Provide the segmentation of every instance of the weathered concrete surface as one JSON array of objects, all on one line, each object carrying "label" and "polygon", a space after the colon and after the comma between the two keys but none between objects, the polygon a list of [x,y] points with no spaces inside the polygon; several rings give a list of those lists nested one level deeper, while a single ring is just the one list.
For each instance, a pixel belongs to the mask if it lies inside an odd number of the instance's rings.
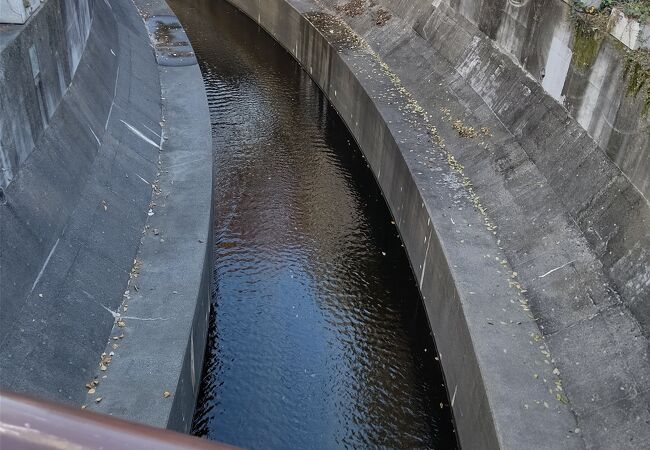
[{"label": "weathered concrete surface", "polygon": [[266,29],[300,61],[336,107],[363,149],[396,219],[420,286],[442,359],[461,444],[466,448],[641,448],[650,443],[650,365],[648,354],[650,271],[649,204],[644,197],[561,105],[474,25],[444,3],[392,1],[350,2],[345,10],[333,0],[229,0]]},{"label": "weathered concrete surface", "polygon": [[[3,39],[0,98],[10,105],[0,120],[4,124],[20,119],[5,113],[15,107],[26,111],[27,120],[10,126],[29,131],[32,146],[3,148],[3,156],[19,148],[19,164],[11,165],[11,177],[4,180],[6,204],[0,206],[0,387],[79,406],[89,400],[84,385],[100,372],[100,383],[111,378],[111,364],[100,371],[100,359],[121,309],[126,289],[136,290],[136,273],[156,275],[160,284],[141,289],[136,296],[146,308],[138,317],[165,316],[175,325],[176,334],[165,331],[167,346],[164,356],[149,339],[163,340],[152,334],[140,334],[140,328],[130,322],[123,328],[125,348],[151,345],[149,357],[139,359],[143,371],[120,380],[124,398],[139,389],[139,403],[129,412],[152,424],[179,428],[177,416],[192,410],[197,390],[186,387],[192,383],[190,366],[201,367],[209,292],[205,269],[211,206],[211,147],[207,104],[197,65],[185,66],[182,76],[157,64],[145,23],[132,2],[95,0],[50,0],[21,28],[11,28]],[[56,101],[43,117],[29,64],[28,47],[35,42],[43,79],[59,90]],[[157,404],[163,393],[146,395],[152,373],[165,373],[166,389],[177,394],[167,401],[169,408]],[[146,246],[153,228],[146,223],[155,221],[156,240],[165,239],[174,256]],[[171,94],[179,76],[187,77],[190,92],[179,98]],[[2,71],[17,64],[29,65],[15,72]],[[87,39],[79,37],[81,23],[87,25]],[[74,10],[86,20],[66,19]],[[118,351],[126,359],[143,355]],[[62,79],[56,62],[64,63]],[[184,236],[178,230],[186,224]]]},{"label": "weathered concrete surface", "polygon": [[51,0],[44,3],[37,15],[32,17],[25,26],[0,25],[0,130],[0,188],[7,187],[42,135],[67,90],[76,71],[89,35],[92,1]]},{"label": "weathered concrete surface", "polygon": [[[628,82],[623,74],[625,54],[615,39],[597,39],[578,33],[570,16],[572,1],[562,0],[524,1],[482,0],[442,0],[443,4],[450,5],[458,15],[468,20],[491,38],[499,48],[512,57],[540,82],[547,92],[566,107],[571,114],[589,134],[608,154],[646,197],[650,199],[650,116],[642,114],[644,98],[643,92],[636,96],[628,95]],[[416,28],[414,20],[422,20],[431,4],[429,0],[415,0],[411,2],[387,2],[394,12]]]},{"label": "weathered concrete surface", "polygon": [[[134,115],[121,108],[128,106],[128,91],[117,96],[116,82],[120,57],[130,63],[131,56],[128,50],[118,57],[109,52],[117,40],[117,28],[113,19],[94,23],[74,73],[70,73],[71,58],[58,107],[47,113],[48,123],[40,123],[42,110],[33,87],[32,76],[27,48],[17,51],[15,45],[9,45],[1,55],[7,66],[26,65],[22,70],[5,72],[5,81],[1,84],[3,100],[28,112],[26,121],[12,114],[13,108],[3,109],[2,122],[19,121],[10,127],[28,132],[35,123],[41,127],[40,133],[30,132],[35,146],[24,149],[24,159],[5,188],[7,204],[0,206],[0,334],[0,382],[5,388],[69,402],[80,401],[79,385],[90,373],[113,319],[101,306],[113,307],[121,296],[116,289],[112,296],[97,294],[126,282],[133,254],[126,251],[135,249],[144,220],[138,202],[145,202],[150,190],[135,175],[135,171],[145,178],[156,169],[142,157],[122,143],[123,138],[128,143],[133,139],[121,127],[120,118],[133,122]],[[16,42],[22,42],[26,33],[31,33],[29,39],[42,45],[67,46],[56,41],[66,40],[60,20],[63,4],[55,0],[46,3],[21,31]],[[40,63],[43,79],[58,73],[56,61],[46,49],[37,52],[52,63]],[[148,122],[152,126],[159,120],[154,109]],[[104,14],[108,8],[103,2],[93,3]],[[71,367],[79,371],[77,378],[69,376]],[[53,26],[37,27],[40,22],[51,22]],[[9,133],[15,140],[20,134]],[[116,160],[118,149],[122,155]]]},{"label": "weathered concrete surface", "polygon": [[[149,28],[156,47],[163,101],[163,149],[161,156],[159,183],[152,200],[154,213],[149,219],[137,257],[138,273],[129,283],[129,292],[120,310],[124,320],[114,326],[111,336],[125,338],[109,340],[105,353],[115,352],[104,378],[100,370],[101,382],[89,403],[95,410],[135,421],[185,432],[190,430],[203,367],[210,304],[212,201],[212,152],[211,129],[203,80],[189,43],[176,18],[163,0],[149,1],[135,0],[136,4],[147,23],[158,23]],[[174,30],[173,43],[166,37],[161,38],[162,30]],[[99,395],[101,403],[92,403]]]}]

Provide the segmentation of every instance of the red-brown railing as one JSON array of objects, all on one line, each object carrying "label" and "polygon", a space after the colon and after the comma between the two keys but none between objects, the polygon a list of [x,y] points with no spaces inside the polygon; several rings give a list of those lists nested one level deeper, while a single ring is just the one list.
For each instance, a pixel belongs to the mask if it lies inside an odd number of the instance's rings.
[{"label": "red-brown railing", "polygon": [[194,449],[215,450],[231,450],[235,448],[167,430],[155,428],[126,421],[109,416],[32,399],[10,393],[0,391],[0,450],[74,450],[89,449],[118,450],[143,449],[166,450]]}]

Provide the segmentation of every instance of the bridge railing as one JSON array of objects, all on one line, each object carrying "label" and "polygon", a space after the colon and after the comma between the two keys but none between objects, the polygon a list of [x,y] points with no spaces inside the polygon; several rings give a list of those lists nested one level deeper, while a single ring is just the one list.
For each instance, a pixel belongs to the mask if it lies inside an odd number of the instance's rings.
[{"label": "bridge railing", "polygon": [[126,450],[133,449],[179,450],[184,449],[217,450],[233,450],[233,447],[167,430],[155,428],[88,411],[74,409],[69,407],[25,397],[0,390],[0,448],[7,450],[84,449]]}]

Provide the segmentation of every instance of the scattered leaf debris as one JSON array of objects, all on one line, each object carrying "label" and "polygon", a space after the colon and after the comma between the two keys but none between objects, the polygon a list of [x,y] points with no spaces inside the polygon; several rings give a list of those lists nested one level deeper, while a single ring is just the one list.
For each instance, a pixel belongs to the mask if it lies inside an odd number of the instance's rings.
[{"label": "scattered leaf debris", "polygon": [[491,137],[492,135],[490,129],[487,127],[484,126],[480,128],[480,132],[485,136],[487,137]]},{"label": "scattered leaf debris", "polygon": [[377,12],[375,16],[375,24],[378,26],[383,26],[392,18],[392,14],[388,11],[382,8],[380,8]]},{"label": "scattered leaf debris", "polygon": [[475,138],[477,135],[477,133],[473,127],[464,125],[464,124],[459,118],[453,122],[453,128],[458,132],[459,136],[467,138]]},{"label": "scattered leaf debris", "polygon": [[334,8],[339,12],[342,13],[349,17],[353,17],[361,15],[363,13],[365,5],[365,0],[351,0],[346,3],[342,5],[338,5]]}]

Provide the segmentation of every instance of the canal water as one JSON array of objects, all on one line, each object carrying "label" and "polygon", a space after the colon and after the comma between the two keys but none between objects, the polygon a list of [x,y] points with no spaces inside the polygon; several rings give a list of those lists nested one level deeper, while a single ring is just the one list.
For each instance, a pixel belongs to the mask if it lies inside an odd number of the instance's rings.
[{"label": "canal water", "polygon": [[189,34],[203,72],[209,100],[214,141],[214,228],[213,311],[201,391],[193,426],[193,434],[252,449],[323,448],[454,448],[456,443],[448,400],[419,292],[396,228],[376,182],[353,138],[320,90],[293,59],[256,24],[222,0],[174,0],[170,2]]}]

